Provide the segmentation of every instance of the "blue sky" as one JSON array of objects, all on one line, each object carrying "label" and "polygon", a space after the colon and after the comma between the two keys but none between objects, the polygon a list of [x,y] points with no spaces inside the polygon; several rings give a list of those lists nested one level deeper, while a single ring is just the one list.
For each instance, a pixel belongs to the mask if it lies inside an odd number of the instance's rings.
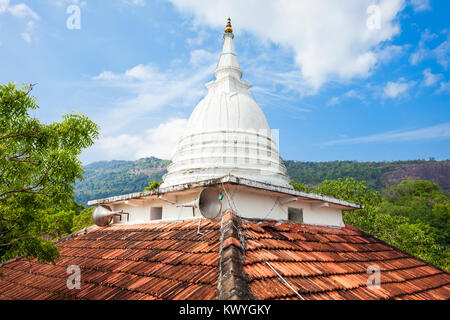
[{"label": "blue sky", "polygon": [[[115,159],[131,160],[146,156],[169,158],[192,110],[206,93],[205,83],[212,80],[222,43],[222,36],[227,17],[231,16],[235,32],[235,44],[245,81],[253,85],[250,93],[264,111],[272,128],[279,130],[280,154],[284,159],[309,161],[352,160],[366,161],[450,158],[450,30],[448,20],[450,2],[443,0],[363,0],[281,1],[125,0],[98,1],[50,0],[0,0],[0,82],[37,83],[33,94],[38,98],[40,109],[34,115],[45,122],[60,121],[62,114],[79,111],[101,125],[101,139],[81,156],[84,163]],[[78,9],[80,14],[80,27],[72,17]]]}]

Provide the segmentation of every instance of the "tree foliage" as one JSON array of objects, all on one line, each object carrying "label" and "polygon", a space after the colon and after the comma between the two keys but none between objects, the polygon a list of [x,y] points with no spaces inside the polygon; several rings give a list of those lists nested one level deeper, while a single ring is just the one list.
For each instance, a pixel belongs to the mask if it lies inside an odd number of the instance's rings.
[{"label": "tree foliage", "polygon": [[299,183],[292,181],[291,180],[291,185],[295,190],[305,192],[313,192],[313,189],[309,187],[305,184],[303,183]]},{"label": "tree foliage", "polygon": [[75,200],[85,206],[89,200],[98,199],[124,194],[139,192],[148,186],[149,181],[161,181],[163,176],[167,172],[166,168],[170,161],[151,157],[142,159],[135,161],[105,161],[92,163],[84,167],[86,171],[84,175],[84,180],[78,181],[76,185],[75,194]]},{"label": "tree foliage", "polygon": [[436,182],[440,181],[443,187],[448,190],[450,187],[448,180],[450,174],[445,172],[442,168],[448,168],[448,160],[444,161],[437,161],[432,158],[429,160],[414,160],[386,162],[387,161],[375,162],[341,161],[318,162],[284,161],[289,175],[294,181],[300,181],[310,186],[316,186],[326,179],[335,180],[341,178],[353,178],[360,181],[366,181],[367,186],[376,190],[380,191],[388,185],[392,184],[386,179],[390,174],[395,171],[397,177],[401,180],[408,179],[408,176],[423,176],[423,180],[432,180]]},{"label": "tree foliage", "polygon": [[149,181],[149,185],[143,190],[146,191],[151,191],[159,188],[161,184],[161,182],[157,181]]},{"label": "tree foliage", "polygon": [[48,239],[54,239],[62,237],[71,233],[73,226],[73,220],[84,210],[83,206],[78,204],[73,200],[64,206],[59,206],[51,207],[47,209],[44,209],[38,214],[42,217],[40,234],[44,234]]},{"label": "tree foliage", "polygon": [[78,231],[86,227],[93,225],[92,214],[95,208],[94,207],[90,207],[90,208],[84,210],[79,214],[74,216],[73,218],[71,231],[74,232]]},{"label": "tree foliage", "polygon": [[21,255],[51,261],[58,256],[56,248],[46,239],[59,236],[70,231],[73,216],[79,209],[73,202],[73,187],[77,179],[82,179],[83,168],[78,157],[83,149],[91,146],[98,135],[98,126],[81,114],[66,114],[61,122],[46,124],[31,116],[30,112],[39,108],[35,98],[29,94],[34,87],[30,85],[19,88],[14,84],[0,85],[0,262]]},{"label": "tree foliage", "polygon": [[[364,181],[358,181],[352,178],[344,179],[326,180],[319,184],[317,188],[311,191],[313,192],[363,204],[365,209],[344,212],[344,219],[345,223],[352,225],[402,250],[446,269],[450,268],[450,245],[449,241],[450,223],[450,204],[449,199],[436,184],[428,181],[420,181],[406,180],[383,191],[382,194],[368,187]],[[304,185],[293,183],[294,188],[304,191]]]}]

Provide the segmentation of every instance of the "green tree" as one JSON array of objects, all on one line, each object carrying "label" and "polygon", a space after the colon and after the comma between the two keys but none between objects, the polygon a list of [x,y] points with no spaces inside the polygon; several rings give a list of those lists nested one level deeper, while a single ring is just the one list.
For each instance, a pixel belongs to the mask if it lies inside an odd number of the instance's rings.
[{"label": "green tree", "polygon": [[[364,205],[364,209],[344,212],[343,218],[346,223],[354,226],[398,248],[418,257],[447,269],[450,267],[448,243],[441,239],[446,235],[430,224],[435,221],[444,228],[449,225],[448,216],[447,198],[440,192],[440,188],[431,182],[423,182],[405,181],[385,191],[383,197],[377,192],[367,187],[364,181],[357,181],[351,178],[334,180],[326,180],[320,184],[314,192],[342,199],[359,203]],[[421,213],[428,211],[426,215]]]},{"label": "green tree", "polygon": [[73,187],[77,179],[82,178],[83,169],[78,158],[83,149],[89,147],[98,136],[98,126],[81,114],[64,115],[63,121],[49,124],[42,123],[30,115],[30,111],[37,109],[36,99],[29,94],[34,87],[30,85],[19,88],[14,84],[0,85],[0,262],[19,255],[37,258],[42,261],[53,261],[58,255],[56,247],[49,241],[44,239],[44,235],[58,236],[69,229],[71,212],[65,212],[73,203]]},{"label": "green tree", "polygon": [[151,191],[159,188],[161,184],[161,182],[159,181],[150,181],[148,186],[143,190],[146,191]]},{"label": "green tree", "polygon": [[302,183],[297,183],[293,181],[290,182],[290,183],[293,188],[298,191],[307,192],[313,192],[313,189],[307,186],[306,184]]},{"label": "green tree", "polygon": [[406,180],[398,184],[385,189],[383,193],[384,199],[380,206],[380,212],[387,213],[393,216],[407,218],[410,223],[418,226],[417,236],[423,233],[433,238],[434,242],[429,244],[429,250],[419,249],[419,245],[413,247],[420,251],[419,256],[423,257],[427,256],[427,259],[437,264],[449,265],[450,255],[450,201],[448,197],[439,186],[429,181],[411,180]]},{"label": "green tree", "polygon": [[72,232],[75,232],[87,227],[93,225],[92,214],[95,208],[94,207],[90,207],[90,208],[84,210],[80,213],[79,214],[74,216],[73,221]]},{"label": "green tree", "polygon": [[42,216],[41,233],[46,235],[46,238],[53,239],[62,237],[71,233],[72,231],[74,220],[84,209],[84,206],[80,205],[73,200],[63,207],[47,208],[41,211],[40,215]]},{"label": "green tree", "polygon": [[352,178],[347,178],[344,180],[340,178],[336,180],[326,180],[319,184],[315,191],[317,193],[335,197],[340,199],[345,200],[356,202],[365,205],[377,205],[381,200],[381,196],[377,191],[373,190],[366,185],[365,181],[358,181]]}]

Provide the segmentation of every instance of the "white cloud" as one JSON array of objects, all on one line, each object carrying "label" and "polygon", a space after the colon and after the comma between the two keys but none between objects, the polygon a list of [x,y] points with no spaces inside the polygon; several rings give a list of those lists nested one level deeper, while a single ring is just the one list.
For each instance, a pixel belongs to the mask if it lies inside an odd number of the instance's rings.
[{"label": "white cloud", "polygon": [[336,105],[340,103],[340,98],[338,97],[333,97],[328,101],[327,105],[329,106],[333,106]]},{"label": "white cloud", "polygon": [[207,38],[208,38],[209,34],[204,28],[198,28],[195,30],[195,34],[193,37],[189,38],[187,38],[187,43],[191,46],[197,46],[202,45]]},{"label": "white cloud", "polygon": [[425,128],[414,130],[393,131],[384,133],[377,134],[361,137],[344,139],[326,142],[324,145],[332,146],[335,145],[348,145],[364,143],[385,142],[419,141],[424,140],[443,140],[450,139],[450,122],[442,124]]},{"label": "white cloud", "polygon": [[35,28],[35,24],[34,21],[29,21],[27,24],[26,31],[21,33],[21,36],[23,40],[27,43],[31,43],[32,39],[32,32],[33,32]]},{"label": "white cloud", "polygon": [[433,54],[436,58],[438,63],[446,70],[447,70],[450,64],[450,33],[447,33],[447,39],[443,42],[437,47],[433,50]]},{"label": "white cloud", "polygon": [[147,81],[151,81],[154,83],[157,81],[163,81],[165,78],[164,74],[160,73],[151,65],[146,65],[140,64],[127,70],[122,74],[117,74],[111,71],[105,71],[96,76],[91,79],[96,80],[101,80],[109,82],[116,82],[115,85],[125,85],[128,83],[141,83]]},{"label": "white cloud", "polygon": [[150,65],[146,65],[140,64],[130,69],[125,72],[125,78],[144,81],[144,80],[148,80],[159,76],[157,72],[156,73]]},{"label": "white cloud", "polygon": [[436,84],[442,76],[442,74],[433,74],[430,68],[423,70],[424,80],[424,82],[423,82],[425,86],[432,86]]},{"label": "white cloud", "polygon": [[[258,79],[266,87],[275,85],[282,88],[282,93],[291,92],[295,93],[299,93],[303,95],[307,95],[312,93],[310,87],[306,85],[304,81],[301,73],[299,70],[281,71],[274,71],[268,68],[271,67],[264,67],[265,64],[261,64],[254,66],[246,71],[250,74],[251,73],[253,77]],[[256,62],[259,59],[255,59]]]},{"label": "white cloud", "polygon": [[50,3],[58,7],[63,8],[72,4],[77,5],[83,8],[87,6],[87,2],[86,1],[74,0],[60,0],[54,1],[56,0],[51,0]]},{"label": "white cloud", "polygon": [[412,65],[416,65],[420,62],[422,61],[426,54],[426,50],[422,48],[419,48],[418,50],[411,54],[410,58],[409,60]]},{"label": "white cloud", "polygon": [[25,42],[30,43],[31,41],[31,35],[29,33],[25,32],[24,32],[22,33],[21,34],[21,35]]},{"label": "white cloud", "polygon": [[35,28],[35,22],[33,21],[29,21],[27,24],[27,29],[31,31],[33,31]]},{"label": "white cloud", "polygon": [[[232,17],[234,28],[238,35],[241,29],[247,31],[265,41],[269,40],[287,49],[293,49],[295,62],[299,68],[302,83],[306,83],[312,91],[316,91],[325,83],[332,80],[347,80],[357,77],[366,77],[370,75],[380,58],[378,54],[379,46],[390,40],[401,31],[396,19],[397,15],[404,7],[405,0],[379,0],[337,1],[333,0],[315,1],[252,1],[230,0],[216,1],[200,0],[170,0],[180,11],[195,16],[194,23],[198,25],[204,25],[223,28],[228,14]],[[376,4],[380,10],[380,28],[376,30],[367,26],[368,15],[367,9],[371,4]]]},{"label": "white cloud", "polygon": [[440,83],[440,87],[437,91],[437,93],[450,93],[450,81],[445,82],[445,81]]},{"label": "white cloud", "polygon": [[431,33],[429,29],[425,29],[421,34],[421,38],[419,42],[419,47],[410,57],[410,62],[412,65],[416,65],[422,61],[429,53],[429,49],[425,48],[426,43],[431,40],[438,37],[438,35],[433,33]]},{"label": "white cloud", "polygon": [[331,98],[327,104],[329,106],[333,106],[341,103],[342,100],[347,99],[356,99],[363,100],[364,98],[363,96],[356,92],[356,90],[352,89],[343,94],[343,95]]},{"label": "white cloud", "polygon": [[40,19],[39,15],[35,12],[27,5],[23,3],[19,3],[19,4],[11,6],[10,6],[6,9],[14,16],[24,18],[31,18],[36,20],[40,20]]},{"label": "white cloud", "polygon": [[430,32],[427,28],[421,35],[421,39],[419,43],[419,47],[410,57],[410,63],[413,65],[417,65],[422,61],[428,58],[432,58],[436,60],[443,68],[447,70],[450,65],[450,33],[446,30],[443,31],[442,34],[446,35],[446,38],[443,42],[433,49],[426,47],[426,43],[438,37],[438,35]]},{"label": "white cloud", "polygon": [[[187,122],[184,118],[206,93],[207,91],[204,85],[212,76],[219,57],[219,53],[211,53],[204,50],[193,50],[190,55],[190,62],[174,61],[169,69],[162,69],[152,64],[140,64],[118,73],[109,70],[92,77],[94,84],[113,88],[124,92],[121,96],[126,98],[118,101],[106,114],[99,115],[99,122],[102,127],[102,137],[91,152],[102,153],[105,159],[135,159],[148,156],[154,156],[167,159],[171,157],[179,138],[185,130]],[[144,126],[147,121],[151,121],[154,128],[136,134],[134,128]],[[157,125],[158,121],[163,124]]]},{"label": "white cloud", "polygon": [[0,0],[0,14],[5,12],[9,6],[9,4],[10,0]]},{"label": "white cloud", "polygon": [[410,0],[411,5],[412,5],[415,12],[418,12],[431,10],[430,0]]},{"label": "white cloud", "polygon": [[400,81],[394,82],[388,82],[385,87],[384,90],[384,97],[387,98],[396,98],[402,95],[406,94],[407,91],[415,85],[415,81],[411,81],[407,82],[402,78],[398,80]]},{"label": "white cloud", "polygon": [[101,151],[103,156],[109,159],[124,159],[125,156],[128,159],[136,159],[153,156],[164,159],[170,159],[175,151],[178,142],[184,132],[188,120],[184,119],[170,119],[170,120],[146,131],[140,135],[126,135],[110,136],[101,138],[95,146]]},{"label": "white cloud", "polygon": [[120,78],[120,76],[113,73],[114,72],[108,71],[104,71],[97,76],[93,77],[93,80],[102,80],[106,81],[119,80]]},{"label": "white cloud", "polygon": [[377,50],[378,63],[386,64],[395,58],[402,56],[409,47],[409,45],[397,46],[399,45],[389,45]]},{"label": "white cloud", "polygon": [[146,1],[144,0],[122,0],[123,3],[128,5],[135,6],[144,6],[146,5]]},{"label": "white cloud", "polygon": [[0,0],[0,14],[8,13],[16,17],[21,18],[27,18],[32,19],[27,23],[25,32],[20,33],[20,35],[25,42],[30,43],[31,41],[31,34],[35,27],[35,23],[33,20],[37,21],[40,20],[40,16],[35,12],[27,5],[25,3],[21,3],[14,5],[10,5],[10,0]]},{"label": "white cloud", "polygon": [[[180,64],[174,69],[162,70],[151,64],[140,64],[121,73],[116,73],[109,71],[105,71],[92,78],[101,85],[124,90],[126,99],[118,102],[108,113],[102,117],[104,133],[110,134],[114,132],[119,132],[122,128],[132,125],[143,117],[158,112],[163,108],[169,112],[178,111],[193,107],[206,92],[205,84],[213,74],[218,58],[215,54],[215,60],[204,58],[213,55],[203,51],[193,51],[191,59],[198,60],[196,65],[186,64]],[[199,59],[200,55],[204,59]]]},{"label": "white cloud", "polygon": [[356,92],[356,91],[352,89],[352,90],[349,91],[344,94],[344,97],[351,98],[359,99],[363,99],[363,96]]},{"label": "white cloud", "polygon": [[191,51],[190,58],[190,63],[194,66],[198,66],[206,63],[207,64],[209,65],[214,63],[218,61],[220,56],[220,52],[214,53],[213,53],[206,51],[202,49],[199,49]]}]

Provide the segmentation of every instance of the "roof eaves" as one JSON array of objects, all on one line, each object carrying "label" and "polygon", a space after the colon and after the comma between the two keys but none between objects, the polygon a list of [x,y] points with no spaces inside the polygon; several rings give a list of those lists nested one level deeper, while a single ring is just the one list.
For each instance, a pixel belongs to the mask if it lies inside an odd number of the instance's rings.
[{"label": "roof eaves", "polygon": [[189,183],[157,189],[154,190],[128,194],[101,199],[89,201],[87,205],[95,206],[133,199],[146,197],[196,188],[225,183],[231,183],[281,193],[297,196],[307,199],[317,200],[327,202],[345,207],[349,210],[362,209],[363,205],[331,197],[313,193],[309,193],[295,190],[296,189],[279,186],[264,183],[259,181],[242,178],[231,175],[228,175],[218,178],[209,179],[197,182]]}]

